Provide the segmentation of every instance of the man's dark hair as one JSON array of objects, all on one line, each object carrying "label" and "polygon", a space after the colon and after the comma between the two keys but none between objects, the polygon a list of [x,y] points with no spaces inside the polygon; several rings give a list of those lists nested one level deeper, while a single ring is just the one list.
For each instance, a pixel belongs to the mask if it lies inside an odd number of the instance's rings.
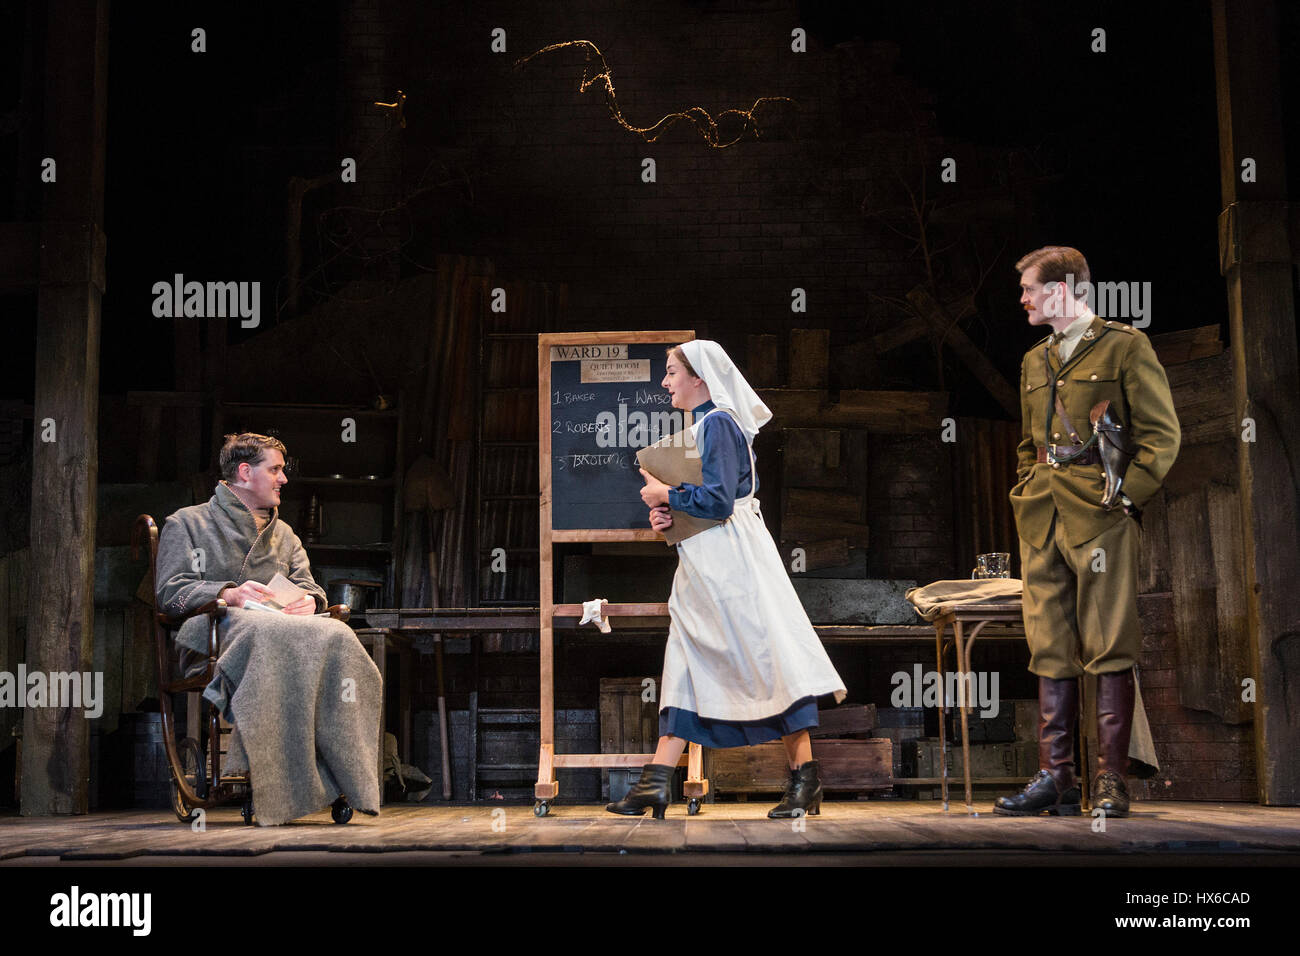
[{"label": "man's dark hair", "polygon": [[1022,274],[1031,267],[1037,267],[1039,283],[1046,284],[1068,281],[1067,276],[1073,275],[1075,287],[1069,290],[1076,298],[1080,298],[1079,289],[1081,283],[1090,283],[1090,272],[1087,262],[1082,253],[1072,247],[1054,246],[1045,246],[1029,253],[1016,262],[1015,269]]},{"label": "man's dark hair", "polygon": [[228,481],[238,479],[238,465],[245,462],[253,466],[260,463],[268,449],[278,450],[283,456],[287,455],[287,448],[278,438],[254,433],[226,434],[224,444],[219,455],[219,464],[222,477]]}]

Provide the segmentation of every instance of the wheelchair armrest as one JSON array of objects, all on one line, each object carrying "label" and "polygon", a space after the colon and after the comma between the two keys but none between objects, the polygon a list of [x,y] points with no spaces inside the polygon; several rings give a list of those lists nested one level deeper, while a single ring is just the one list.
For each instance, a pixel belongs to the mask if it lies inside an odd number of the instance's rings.
[{"label": "wheelchair armrest", "polygon": [[225,615],[228,605],[224,599],[218,598],[184,614],[174,616],[160,613],[156,615],[159,622],[170,629],[179,628],[183,623],[191,618],[201,615],[207,615],[218,620]]},{"label": "wheelchair armrest", "polygon": [[345,604],[337,604],[331,606],[326,609],[327,616],[345,623],[350,619],[350,607]]}]

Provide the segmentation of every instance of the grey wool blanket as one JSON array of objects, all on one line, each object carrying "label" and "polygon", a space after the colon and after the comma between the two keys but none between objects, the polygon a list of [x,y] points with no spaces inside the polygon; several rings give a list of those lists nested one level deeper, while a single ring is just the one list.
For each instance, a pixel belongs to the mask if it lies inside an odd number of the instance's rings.
[{"label": "grey wool blanket", "polygon": [[[203,693],[237,729],[224,769],[249,771],[256,819],[260,825],[280,824],[323,809],[343,794],[358,811],[375,814],[379,807],[378,755],[382,689],[379,672],[349,626],[329,618],[230,608],[219,626],[220,648],[215,677]],[[254,515],[224,481],[206,504],[181,509],[167,519],[160,536],[157,564],[158,610],[174,616],[189,612],[218,597],[222,590],[252,580],[265,584],[278,572],[315,596],[318,612],[326,607],[324,592],[312,577],[307,557],[299,539],[273,508],[269,522],[259,531]],[[207,657],[207,616],[188,619],[177,634],[184,669],[193,674]]]},{"label": "grey wool blanket", "polygon": [[[369,656],[347,624],[325,617],[307,617],[231,608],[220,628],[221,649],[216,676],[203,693],[237,729],[237,743],[231,747],[224,769],[250,772],[257,823],[264,825],[281,824],[325,808],[344,794],[355,809],[375,814],[379,809],[378,763],[380,676]],[[178,644],[206,654],[207,618],[188,620],[178,635]]]}]

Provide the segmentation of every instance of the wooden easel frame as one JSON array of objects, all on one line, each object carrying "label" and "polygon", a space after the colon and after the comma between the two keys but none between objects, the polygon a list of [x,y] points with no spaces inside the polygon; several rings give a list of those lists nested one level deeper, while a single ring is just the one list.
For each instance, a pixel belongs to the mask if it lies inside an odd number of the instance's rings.
[{"label": "wooden easel frame", "polygon": [[[551,347],[565,345],[662,344],[666,347],[695,339],[692,330],[669,331],[544,333],[538,335],[539,426],[540,674],[540,745],[535,814],[540,817],[549,813],[550,802],[560,794],[555,772],[559,768],[639,768],[653,760],[653,754],[556,754],[554,719],[554,622],[557,617],[582,618],[582,604],[554,604],[553,548],[556,543],[627,542],[663,542],[662,535],[648,527],[641,529],[556,529],[552,528],[551,413]],[[700,800],[708,794],[708,781],[703,778],[702,748],[693,742],[683,759],[689,770],[684,789],[689,814],[698,811]],[[606,617],[625,619],[624,624],[645,624],[647,618],[668,618],[668,603],[607,604]]]}]

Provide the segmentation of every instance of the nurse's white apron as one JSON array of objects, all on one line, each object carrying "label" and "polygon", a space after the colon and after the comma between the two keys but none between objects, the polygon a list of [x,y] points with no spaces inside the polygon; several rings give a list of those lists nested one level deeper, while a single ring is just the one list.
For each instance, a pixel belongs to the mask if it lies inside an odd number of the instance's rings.
[{"label": "nurse's white apron", "polygon": [[[838,703],[847,693],[800,603],[754,497],[754,456],[750,446],[751,492],[735,502],[733,514],[723,523],[677,544],[679,561],[669,602],[670,624],[659,705],[692,711],[704,718],[749,722],[779,715],[801,698],[833,693]],[[706,417],[722,409],[712,410],[691,427],[694,434]]]}]

